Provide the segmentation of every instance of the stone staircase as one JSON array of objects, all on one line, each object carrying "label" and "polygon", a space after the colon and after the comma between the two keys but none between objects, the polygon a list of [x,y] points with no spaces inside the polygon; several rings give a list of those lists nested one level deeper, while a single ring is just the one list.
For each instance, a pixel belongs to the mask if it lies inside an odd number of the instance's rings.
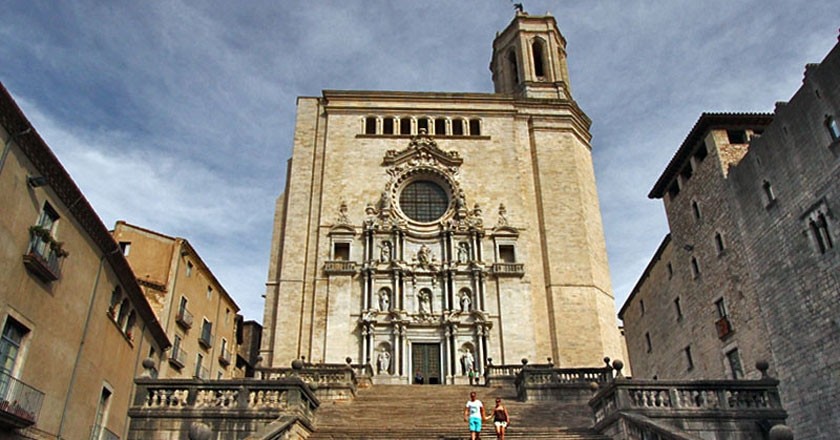
[{"label": "stone staircase", "polygon": [[[511,427],[507,430],[506,439],[515,440],[609,440],[590,429],[592,422],[591,410],[585,405],[559,402],[517,402],[513,388],[493,388],[447,385],[378,385],[365,389],[360,389],[354,401],[324,401],[316,413],[316,430],[309,440],[382,440],[386,439],[415,440],[456,440],[469,439],[468,425],[463,421],[464,406],[469,397],[469,392],[475,390],[489,413],[495,404],[495,397],[501,397],[511,416]],[[487,440],[496,439],[492,422],[484,422],[481,438]]]}]

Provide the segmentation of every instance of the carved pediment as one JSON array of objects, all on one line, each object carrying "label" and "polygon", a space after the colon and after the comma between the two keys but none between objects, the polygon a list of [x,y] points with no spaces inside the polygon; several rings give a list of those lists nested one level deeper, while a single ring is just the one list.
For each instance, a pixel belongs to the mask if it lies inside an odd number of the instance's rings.
[{"label": "carved pediment", "polygon": [[434,139],[427,135],[425,130],[421,129],[420,134],[412,138],[407,148],[401,151],[393,150],[388,150],[382,163],[387,166],[398,166],[407,163],[414,166],[438,164],[443,167],[457,167],[461,165],[463,161],[458,152],[453,150],[448,152],[444,151],[438,147]]}]

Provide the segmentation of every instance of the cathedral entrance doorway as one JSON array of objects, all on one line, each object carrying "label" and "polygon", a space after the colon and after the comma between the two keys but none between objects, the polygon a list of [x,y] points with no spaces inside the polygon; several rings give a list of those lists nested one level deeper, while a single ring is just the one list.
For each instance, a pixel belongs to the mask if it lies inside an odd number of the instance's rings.
[{"label": "cathedral entrance doorway", "polygon": [[414,373],[420,372],[425,379],[423,384],[441,384],[441,378],[440,366],[441,352],[440,345],[435,343],[414,343],[412,346],[412,369]]}]

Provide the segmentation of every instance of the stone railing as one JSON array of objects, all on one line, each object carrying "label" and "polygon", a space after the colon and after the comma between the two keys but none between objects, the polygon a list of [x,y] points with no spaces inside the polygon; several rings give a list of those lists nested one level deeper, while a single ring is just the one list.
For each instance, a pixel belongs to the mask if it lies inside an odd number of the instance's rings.
[{"label": "stone railing", "polygon": [[220,434],[219,438],[234,439],[244,439],[261,430],[281,416],[294,418],[289,429],[313,431],[312,421],[314,412],[320,403],[314,392],[300,378],[289,378],[270,380],[241,379],[210,381],[175,379],[141,379],[136,380],[137,387],[133,405],[128,411],[131,418],[128,440],[138,440],[152,438],[186,438],[177,433],[184,429],[191,429],[195,426]]},{"label": "stone railing", "polygon": [[[784,422],[786,414],[782,407],[778,390],[778,381],[768,378],[753,381],[737,380],[697,381],[630,380],[622,378],[618,378],[599,389],[589,403],[595,414],[595,429],[614,438],[635,438],[633,432],[655,429],[674,428],[670,423],[678,423],[680,427],[672,432],[670,437],[657,433],[661,438],[670,439],[695,438],[690,435],[706,438],[725,425],[739,435],[730,438],[737,439],[764,438],[766,432],[759,431],[761,426],[769,427]],[[715,420],[717,426],[712,426],[709,420]],[[689,437],[675,436],[684,434]]]},{"label": "stone railing", "polygon": [[613,369],[608,367],[586,368],[554,368],[549,365],[526,365],[521,368],[515,379],[517,394],[520,400],[549,400],[571,398],[575,400],[587,399],[591,394],[591,383],[605,384],[613,380]]},{"label": "stone railing", "polygon": [[524,276],[524,263],[494,263],[491,267],[491,273],[497,276]]},{"label": "stone railing", "polygon": [[256,370],[256,376],[265,380],[274,380],[290,378],[298,378],[308,385],[321,400],[341,400],[354,398],[359,386],[368,386],[372,375],[372,369],[370,365],[334,364],[307,364],[298,362],[291,368],[264,368]]},{"label": "stone railing", "polygon": [[324,270],[326,274],[331,275],[339,275],[344,274],[351,275],[356,272],[356,262],[352,261],[340,260],[335,260],[333,261],[326,261],[324,265]]},{"label": "stone railing", "polygon": [[17,428],[27,427],[36,423],[40,412],[44,397],[44,393],[17,379],[5,372],[0,372],[0,418],[2,424]]}]

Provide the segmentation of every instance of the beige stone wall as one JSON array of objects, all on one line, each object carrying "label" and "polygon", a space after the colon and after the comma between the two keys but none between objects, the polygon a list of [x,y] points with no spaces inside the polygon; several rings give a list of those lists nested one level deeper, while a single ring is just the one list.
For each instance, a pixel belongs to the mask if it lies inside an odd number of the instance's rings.
[{"label": "beige stone wall", "polygon": [[[166,362],[162,365],[160,378],[188,378],[196,376],[199,353],[203,356],[201,366],[205,368],[208,379],[235,377],[236,334],[235,317],[239,308],[197,253],[186,240],[165,235],[123,222],[117,222],[113,234],[116,241],[132,243],[127,258],[139,280],[151,281],[161,287],[144,286],[144,292],[173,343],[177,335],[180,339],[179,348],[185,352],[183,362]],[[187,326],[179,316],[179,307],[182,296],[187,299],[187,310],[192,316],[192,326]],[[211,323],[212,335],[209,345],[200,343],[204,319]],[[169,352],[167,358],[171,358],[173,353]]]},{"label": "beige stone wall", "polygon": [[[24,383],[44,393],[43,402],[33,433],[50,438],[61,434],[62,438],[89,438],[103,387],[112,392],[105,426],[122,437],[127,426],[127,412],[133,391],[133,379],[144,372],[140,364],[153,348],[155,365],[159,364],[160,344],[152,337],[146,321],[139,317],[133,328],[121,327],[109,313],[112,292],[118,287],[126,289],[85,228],[62,201],[57,192],[65,189],[58,187],[73,183],[59,178],[36,188],[27,185],[27,176],[39,176],[43,173],[24,155],[17,141],[11,140],[5,126],[0,125],[0,145],[9,148],[0,172],[0,201],[4,214],[0,218],[0,305],[0,328],[13,319],[27,329],[12,375]],[[28,251],[30,238],[29,227],[36,224],[45,202],[49,203],[59,216],[53,235],[70,254],[60,259],[58,279],[44,282],[25,267],[22,256]],[[0,105],[5,113],[10,104],[4,96]],[[130,301],[126,307],[136,311],[137,304]],[[29,145],[40,154],[44,147]],[[24,136],[37,136],[34,131]],[[86,220],[100,223],[98,218]]]}]

